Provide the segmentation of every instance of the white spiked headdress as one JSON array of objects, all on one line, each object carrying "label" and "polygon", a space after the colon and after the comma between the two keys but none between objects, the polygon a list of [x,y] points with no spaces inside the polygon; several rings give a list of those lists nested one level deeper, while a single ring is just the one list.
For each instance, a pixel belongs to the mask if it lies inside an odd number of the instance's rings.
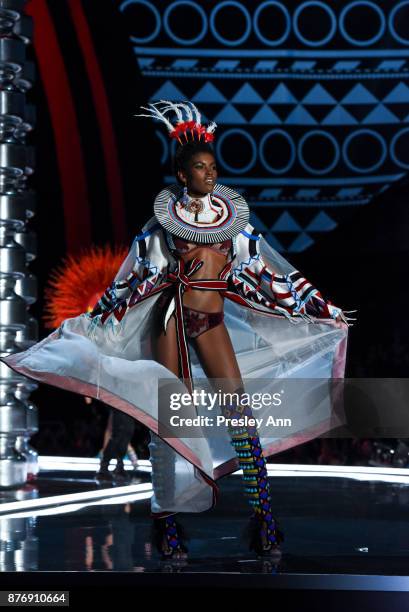
[{"label": "white spiked headdress", "polygon": [[[146,107],[141,107],[142,110],[146,110],[149,114],[138,114],[134,116],[154,118],[166,124],[170,137],[178,140],[181,145],[191,141],[213,142],[214,138],[214,132],[217,126],[216,122],[212,122],[206,126],[202,125],[200,112],[194,104],[188,101],[175,103],[167,100],[161,100],[155,103],[151,103]],[[169,113],[173,113],[176,120],[175,125],[168,117]]]}]

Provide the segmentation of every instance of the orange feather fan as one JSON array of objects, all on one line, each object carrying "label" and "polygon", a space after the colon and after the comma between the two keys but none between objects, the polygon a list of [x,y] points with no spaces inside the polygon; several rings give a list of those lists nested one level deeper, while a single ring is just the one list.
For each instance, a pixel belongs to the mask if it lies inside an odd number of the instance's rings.
[{"label": "orange feather fan", "polygon": [[45,290],[45,310],[43,318],[46,328],[54,329],[59,326],[65,319],[78,316],[82,313],[91,311],[105,290],[111,283],[128,252],[127,248],[119,247],[112,249],[109,245],[105,247],[93,247],[76,256],[69,255],[64,261],[62,265],[51,273],[47,288]]}]

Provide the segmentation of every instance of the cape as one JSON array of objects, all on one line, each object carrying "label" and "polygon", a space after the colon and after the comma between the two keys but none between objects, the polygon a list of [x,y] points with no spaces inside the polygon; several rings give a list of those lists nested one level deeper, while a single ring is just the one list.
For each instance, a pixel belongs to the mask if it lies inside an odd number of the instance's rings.
[{"label": "cape", "polygon": [[[215,431],[200,424],[194,430],[181,430],[180,434],[162,428],[161,390],[165,380],[181,393],[190,393],[207,380],[191,342],[184,334],[183,324],[179,326],[181,358],[185,360],[185,379],[192,382],[191,388],[153,359],[151,345],[154,305],[166,288],[173,296],[163,315],[164,326],[173,314],[183,313],[183,290],[193,281],[189,279],[195,264],[186,269],[178,256],[170,233],[154,215],[136,236],[117,274],[92,311],[64,321],[58,329],[27,350],[0,359],[18,372],[32,379],[95,398],[132,416],[151,430],[150,448],[153,473],[152,513],[157,515],[173,512],[197,512],[205,510],[214,504],[217,492],[217,479],[236,470],[238,464],[227,431]],[[283,405],[258,406],[256,416],[261,420],[258,431],[266,457],[314,438],[343,423],[338,381],[344,377],[349,319],[340,309],[324,299],[318,290],[248,223],[232,240],[231,254],[216,283],[225,299],[225,320],[248,395],[286,396]],[[184,417],[205,416],[200,407],[192,406],[182,413]],[[271,422],[284,417],[292,421],[291,427],[272,427]],[[222,414],[215,405],[214,416]]]}]

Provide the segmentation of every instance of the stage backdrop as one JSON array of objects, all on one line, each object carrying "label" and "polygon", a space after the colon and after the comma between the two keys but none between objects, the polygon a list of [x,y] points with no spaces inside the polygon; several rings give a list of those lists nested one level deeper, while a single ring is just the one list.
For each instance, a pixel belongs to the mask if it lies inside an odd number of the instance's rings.
[{"label": "stage backdrop", "polygon": [[[263,1],[170,1],[123,0],[117,3],[118,10],[124,15],[135,58],[135,67],[142,75],[147,99],[193,100],[207,117],[220,125],[216,146],[222,181],[244,190],[252,205],[254,225],[266,234],[270,243],[281,251],[300,252],[311,246],[323,232],[331,232],[345,220],[347,211],[352,207],[370,205],[374,197],[402,178],[409,167],[409,82],[408,73],[409,41],[409,2],[393,1]],[[162,146],[163,173],[169,182],[169,161],[172,149],[161,129],[155,133]]]},{"label": "stage backdrop", "polygon": [[[306,1],[118,0],[32,0],[27,5],[36,27],[32,55],[37,66],[38,82],[31,96],[37,107],[37,127],[32,139],[37,149],[37,169],[33,185],[39,193],[39,213],[35,223],[39,238],[39,254],[34,271],[43,287],[52,268],[68,253],[76,253],[91,244],[128,244],[143,222],[151,215],[153,197],[163,184],[172,181],[170,162],[172,148],[159,125],[132,117],[141,104],[163,98],[174,100],[190,99],[200,107],[206,119],[218,122],[216,146],[221,181],[243,192],[251,204],[253,224],[334,302],[345,308],[359,308],[359,325],[352,329],[348,372],[353,375],[406,375],[409,365],[405,340],[409,335],[406,313],[408,300],[407,277],[409,217],[406,194],[409,163],[409,0]],[[76,397],[43,389],[38,394],[48,398],[50,418],[57,418],[52,403],[65,404],[71,412],[82,410]],[[42,294],[33,312],[40,319],[44,303]]]}]

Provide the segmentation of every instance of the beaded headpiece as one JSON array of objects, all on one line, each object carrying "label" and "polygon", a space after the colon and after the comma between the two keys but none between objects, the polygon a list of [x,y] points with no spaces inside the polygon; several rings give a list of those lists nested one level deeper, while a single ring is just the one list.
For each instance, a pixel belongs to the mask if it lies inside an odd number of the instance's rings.
[{"label": "beaded headpiece", "polygon": [[[201,114],[195,105],[189,101],[176,103],[166,100],[161,100],[155,103],[151,103],[146,107],[141,107],[142,110],[146,110],[149,114],[138,114],[134,116],[153,118],[165,123],[170,137],[178,140],[181,145],[191,142],[212,142],[214,139],[214,134],[217,124],[213,121],[206,126],[202,125],[201,120]],[[177,119],[175,124],[167,117],[172,112]]]}]

